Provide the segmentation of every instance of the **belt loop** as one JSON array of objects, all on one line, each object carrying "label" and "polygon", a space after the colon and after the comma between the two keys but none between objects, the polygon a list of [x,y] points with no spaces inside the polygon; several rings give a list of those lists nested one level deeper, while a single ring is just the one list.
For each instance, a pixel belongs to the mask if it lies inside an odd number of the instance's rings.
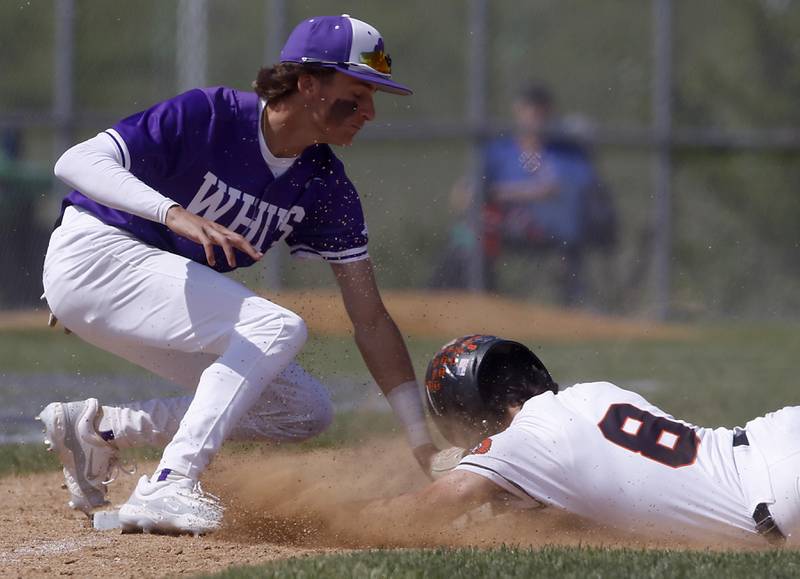
[{"label": "belt loop", "polygon": [[734,430],[732,447],[743,446],[749,446],[749,440],[747,436],[746,431],[737,427]]}]

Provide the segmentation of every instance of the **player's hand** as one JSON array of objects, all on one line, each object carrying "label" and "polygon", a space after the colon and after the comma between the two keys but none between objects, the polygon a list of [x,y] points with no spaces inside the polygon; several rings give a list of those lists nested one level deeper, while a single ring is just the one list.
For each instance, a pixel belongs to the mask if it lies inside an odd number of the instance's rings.
[{"label": "player's hand", "polygon": [[433,444],[429,443],[417,447],[412,450],[414,456],[426,474],[430,474],[431,461],[438,451],[438,449]]},{"label": "player's hand", "polygon": [[222,248],[229,266],[236,267],[236,259],[234,249],[238,249],[256,261],[264,255],[255,249],[244,237],[215,222],[189,212],[179,205],[175,205],[168,210],[165,223],[170,230],[203,246],[208,264],[213,267],[216,263],[214,252],[214,245]]}]

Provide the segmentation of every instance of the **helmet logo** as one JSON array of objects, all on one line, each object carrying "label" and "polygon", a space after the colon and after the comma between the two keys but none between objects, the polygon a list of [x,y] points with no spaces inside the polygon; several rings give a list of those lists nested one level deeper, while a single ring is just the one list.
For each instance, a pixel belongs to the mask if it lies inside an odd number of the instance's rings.
[{"label": "helmet logo", "polygon": [[[474,335],[460,340],[456,340],[446,345],[432,361],[426,382],[426,388],[430,391],[435,392],[441,389],[442,381],[453,368],[462,353],[476,351],[479,346],[488,337],[481,335]],[[463,376],[465,372],[465,366],[462,365],[455,369],[457,374]]]},{"label": "helmet logo", "polygon": [[486,454],[491,449],[492,443],[492,438],[486,438],[482,441],[470,451],[470,454]]}]

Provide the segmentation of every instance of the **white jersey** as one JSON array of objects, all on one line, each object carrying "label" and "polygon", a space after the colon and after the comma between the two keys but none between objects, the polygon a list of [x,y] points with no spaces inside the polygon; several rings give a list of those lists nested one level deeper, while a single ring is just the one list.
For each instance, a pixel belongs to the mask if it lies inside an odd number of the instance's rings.
[{"label": "white jersey", "polygon": [[458,467],[484,476],[531,506],[551,505],[615,528],[651,536],[683,538],[763,540],[755,532],[751,503],[756,500],[741,481],[734,456],[732,430],[701,428],[673,418],[638,395],[606,382],[577,384],[557,394],[547,393],[528,399],[508,429],[485,440],[460,462]]}]

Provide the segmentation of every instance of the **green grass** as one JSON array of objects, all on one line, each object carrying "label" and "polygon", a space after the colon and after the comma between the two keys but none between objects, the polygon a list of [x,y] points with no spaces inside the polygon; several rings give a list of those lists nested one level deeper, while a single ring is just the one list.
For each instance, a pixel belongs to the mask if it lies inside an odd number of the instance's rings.
[{"label": "green grass", "polygon": [[49,328],[18,330],[0,330],[0,373],[66,373],[99,374],[145,372],[128,362],[98,349],[86,343],[76,336],[66,334],[59,330]]},{"label": "green grass", "polygon": [[[66,335],[60,331],[47,328],[18,330],[0,330],[0,373],[73,373],[87,375],[97,374],[142,373],[146,371],[124,360],[88,344],[73,335]],[[301,364],[320,375],[330,378],[366,375],[366,369],[353,340],[347,337],[312,336],[298,359]],[[421,360],[445,341],[439,340],[410,340],[409,346],[416,359]]]},{"label": "green grass", "polygon": [[639,392],[652,402],[678,417],[705,426],[730,426],[741,424],[754,417],[787,405],[799,404],[796,357],[800,347],[800,326],[774,325],[732,325],[701,328],[692,338],[681,341],[612,341],[570,344],[530,344],[548,366],[556,380],[565,385],[580,381],[607,380]]},{"label": "green grass", "polygon": [[538,550],[504,548],[492,550],[456,549],[373,551],[292,559],[257,566],[233,568],[209,577],[221,579],[282,578],[310,579],[320,577],[332,579],[427,578],[447,579],[481,577],[504,578],[554,577],[566,578],[653,578],[674,577],[708,579],[718,578],[793,577],[800,575],[800,553],[789,551],[774,551],[745,553],[725,552],[706,552],[568,547],[546,547]]},{"label": "green grass", "polygon": [[[583,381],[606,380],[637,391],[675,416],[703,425],[735,426],[756,416],[786,405],[799,404],[796,359],[800,346],[800,326],[787,324],[729,324],[698,327],[690,338],[666,341],[642,340],[608,340],[570,343],[550,341],[527,343],[544,361],[562,387]],[[300,357],[300,363],[314,374],[325,379],[357,376],[369,381],[365,367],[352,340],[348,338],[316,337],[311,339]],[[411,337],[407,340],[418,378],[422,380],[429,359],[447,338],[423,339]]]},{"label": "green grass", "polygon": [[[385,436],[390,436],[397,432],[396,426],[392,420],[387,420],[386,414],[374,412],[346,412],[337,414],[331,427],[323,434],[305,442],[283,445],[280,449],[298,452],[305,452],[310,450],[353,445]],[[59,469],[60,465],[54,453],[48,452],[43,444],[0,445],[0,477],[55,470]],[[123,459],[136,461],[157,460],[160,456],[160,450],[150,448],[125,450],[123,454]],[[226,444],[222,453],[238,454],[257,451],[263,447],[259,442]]]},{"label": "green grass", "polygon": [[[51,452],[47,452],[43,444],[38,443],[34,444],[0,445],[0,477],[12,475],[22,475],[39,472],[59,470],[61,466],[55,454]],[[124,461],[148,461],[157,460],[160,456],[160,451],[152,448],[144,448],[140,449],[127,449],[122,454]]]},{"label": "green grass", "polygon": [[46,451],[43,444],[19,444],[15,445],[0,445],[0,477],[9,475],[33,473],[58,469],[61,465],[55,455]]}]

